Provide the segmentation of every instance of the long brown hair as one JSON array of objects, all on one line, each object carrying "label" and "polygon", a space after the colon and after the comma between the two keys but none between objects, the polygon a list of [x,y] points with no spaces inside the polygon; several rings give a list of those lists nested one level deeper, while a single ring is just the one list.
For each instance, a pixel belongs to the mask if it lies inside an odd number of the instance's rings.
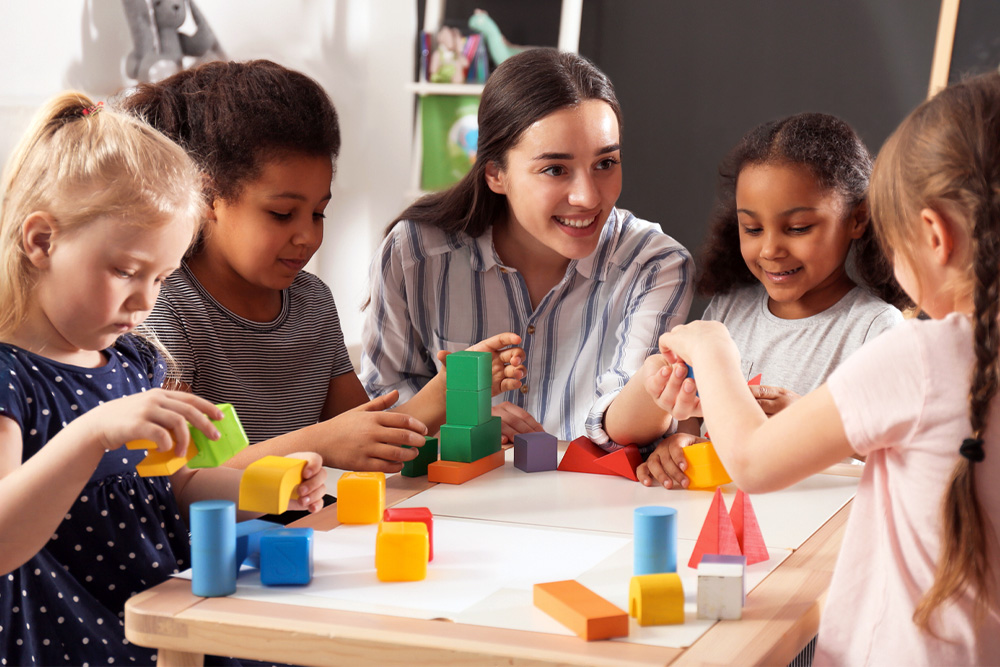
[{"label": "long brown hair", "polygon": [[[865,204],[872,163],[870,153],[860,138],[847,123],[831,115],[819,113],[802,113],[759,125],[746,134],[720,164],[716,203],[710,220],[708,238],[702,250],[697,281],[698,293],[708,297],[757,282],[741,255],[735,191],[739,175],[745,167],[753,165],[799,165],[809,170],[821,188],[835,192],[840,196],[849,214]],[[901,309],[913,304],[895,280],[890,262],[875,238],[870,223],[861,237],[853,242],[853,272],[864,287],[883,300]]]},{"label": "long brown hair", "polygon": [[919,231],[913,221],[919,218],[919,211],[926,207],[947,213],[956,234],[965,234],[971,241],[971,261],[964,287],[972,292],[975,364],[969,394],[972,459],[962,456],[956,465],[943,503],[941,547],[934,583],[917,606],[912,620],[932,635],[931,616],[944,603],[973,591],[978,619],[997,602],[989,553],[996,548],[995,536],[979,502],[975,466],[987,426],[988,408],[998,388],[1000,339],[997,317],[1000,312],[1000,74],[990,73],[948,87],[913,111],[890,137],[876,160],[871,186],[871,202],[877,234],[883,243],[912,267]]},{"label": "long brown hair", "polygon": [[438,227],[449,232],[462,231],[476,238],[508,213],[506,197],[490,191],[485,178],[486,165],[492,163],[505,170],[508,151],[516,146],[524,132],[535,122],[556,111],[591,99],[605,101],[614,112],[621,132],[622,119],[620,106],[609,78],[584,57],[570,53],[562,53],[550,48],[538,48],[524,51],[506,60],[491,74],[484,88],[478,111],[479,135],[475,162],[465,177],[449,189],[422,197],[405,209],[387,228],[386,233],[400,221],[407,220]]}]

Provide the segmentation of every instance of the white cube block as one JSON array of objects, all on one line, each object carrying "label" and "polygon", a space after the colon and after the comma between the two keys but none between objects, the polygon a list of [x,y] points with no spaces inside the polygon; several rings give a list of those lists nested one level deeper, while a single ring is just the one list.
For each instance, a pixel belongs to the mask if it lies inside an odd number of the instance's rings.
[{"label": "white cube block", "polygon": [[738,564],[715,563],[700,563],[698,567],[697,617],[701,619],[716,620],[733,620],[740,619],[742,615],[743,589],[743,568]]}]

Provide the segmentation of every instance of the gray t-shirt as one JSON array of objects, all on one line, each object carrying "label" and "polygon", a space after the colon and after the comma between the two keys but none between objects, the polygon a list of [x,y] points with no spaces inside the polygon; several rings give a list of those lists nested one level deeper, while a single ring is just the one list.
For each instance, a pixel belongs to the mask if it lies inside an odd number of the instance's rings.
[{"label": "gray t-shirt", "polygon": [[741,354],[742,371],[748,380],[762,373],[761,384],[786,388],[800,395],[804,395],[820,386],[837,366],[866,342],[904,320],[898,309],[872,295],[862,287],[856,287],[830,308],[810,317],[799,319],[782,319],[772,314],[768,307],[768,295],[762,284],[756,284],[713,296],[701,319],[719,321],[726,325]]}]

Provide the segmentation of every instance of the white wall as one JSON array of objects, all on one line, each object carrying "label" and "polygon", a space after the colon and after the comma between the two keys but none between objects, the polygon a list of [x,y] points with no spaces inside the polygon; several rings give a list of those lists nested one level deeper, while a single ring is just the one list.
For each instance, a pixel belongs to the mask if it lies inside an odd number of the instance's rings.
[{"label": "white wall", "polygon": [[[413,101],[404,88],[414,72],[414,41],[417,28],[415,2],[406,0],[196,0],[230,59],[268,58],[312,76],[323,85],[332,98],[340,116],[343,144],[327,219],[325,242],[309,269],[319,274],[331,287],[339,309],[346,340],[353,349],[360,341],[361,319],[359,307],[366,297],[368,264],[386,223],[403,208],[409,183]],[[0,2],[0,93],[0,161],[4,162],[36,108],[48,97],[68,87],[104,100],[126,84],[121,64],[132,45],[121,3],[116,0],[34,0]]]}]

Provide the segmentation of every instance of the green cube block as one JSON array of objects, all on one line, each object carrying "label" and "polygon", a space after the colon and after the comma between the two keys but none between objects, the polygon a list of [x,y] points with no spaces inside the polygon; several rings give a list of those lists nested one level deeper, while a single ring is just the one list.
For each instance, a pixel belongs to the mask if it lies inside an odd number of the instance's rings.
[{"label": "green cube block", "polygon": [[446,390],[455,389],[469,391],[478,391],[484,389],[490,389],[492,384],[492,355],[487,352],[459,351],[448,355],[445,362],[446,366]]},{"label": "green cube block", "polygon": [[[427,475],[427,468],[429,464],[438,460],[438,442],[437,438],[425,437],[425,444],[419,448],[419,453],[417,457],[410,461],[404,462],[401,474],[408,477],[417,477]],[[409,448],[409,446],[403,445],[404,447]]]},{"label": "green cube block", "polygon": [[470,463],[501,450],[501,422],[499,417],[492,417],[484,423],[475,426],[444,424],[440,430],[441,453],[441,460]]},{"label": "green cube block", "polygon": [[489,388],[476,391],[469,391],[453,389],[446,390],[446,423],[456,425],[476,426],[489,420],[491,416],[491,390]]},{"label": "green cube block", "polygon": [[199,451],[187,464],[189,468],[206,468],[217,467],[249,445],[248,439],[233,406],[227,403],[216,405],[223,413],[223,419],[213,422],[220,433],[220,438],[216,440],[210,440],[199,430],[193,426],[189,426],[192,441]]}]

